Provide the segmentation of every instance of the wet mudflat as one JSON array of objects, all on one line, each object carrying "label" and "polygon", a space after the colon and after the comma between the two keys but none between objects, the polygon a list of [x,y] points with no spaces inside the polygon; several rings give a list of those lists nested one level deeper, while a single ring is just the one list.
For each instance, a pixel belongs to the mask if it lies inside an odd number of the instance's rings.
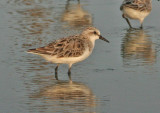
[{"label": "wet mudflat", "polygon": [[[1,0],[0,3],[0,65],[0,112],[5,113],[37,113],[41,112],[48,113],[112,113],[158,113],[160,109],[160,37],[159,2],[153,1],[153,9],[150,15],[144,21],[144,30],[136,29],[128,29],[128,25],[122,17],[119,8],[122,1],[112,0],[82,0],[78,1],[56,0]],[[109,44],[97,39],[92,55],[84,61],[73,65],[72,70],[72,82],[68,81],[67,69],[68,69],[67,65],[60,65],[58,74],[59,80],[55,80],[54,69],[56,65],[46,61],[42,58],[38,56],[26,53],[28,49],[39,47],[47,44],[58,38],[80,33],[86,26],[94,26],[100,29],[102,35],[107,38],[110,42]],[[134,27],[139,27],[139,23],[136,21],[131,21]]]}]

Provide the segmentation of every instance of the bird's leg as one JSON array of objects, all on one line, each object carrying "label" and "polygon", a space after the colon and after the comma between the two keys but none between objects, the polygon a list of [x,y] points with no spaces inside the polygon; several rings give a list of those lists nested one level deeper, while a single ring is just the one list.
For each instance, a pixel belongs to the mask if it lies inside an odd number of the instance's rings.
[{"label": "bird's leg", "polygon": [[143,29],[143,24],[144,18],[143,18],[139,20],[141,25],[140,28],[141,29]]},{"label": "bird's leg", "polygon": [[68,76],[71,81],[71,68],[69,68],[68,72]]},{"label": "bird's leg", "polygon": [[80,0],[76,0],[78,1],[78,4],[80,4]]},{"label": "bird's leg", "polygon": [[127,22],[130,28],[132,28],[132,27],[128,19],[128,18],[125,17],[124,14],[122,16]]},{"label": "bird's leg", "polygon": [[143,25],[141,23],[140,29],[143,29]]},{"label": "bird's leg", "polygon": [[55,77],[57,81],[58,79],[58,69],[59,65],[58,63],[55,69]]},{"label": "bird's leg", "polygon": [[68,76],[71,81],[71,68],[72,64],[69,64],[68,75]]},{"label": "bird's leg", "polygon": [[143,23],[141,23],[140,29],[143,29]]},{"label": "bird's leg", "polygon": [[125,18],[130,28],[132,28],[132,27],[128,19],[126,18]]}]

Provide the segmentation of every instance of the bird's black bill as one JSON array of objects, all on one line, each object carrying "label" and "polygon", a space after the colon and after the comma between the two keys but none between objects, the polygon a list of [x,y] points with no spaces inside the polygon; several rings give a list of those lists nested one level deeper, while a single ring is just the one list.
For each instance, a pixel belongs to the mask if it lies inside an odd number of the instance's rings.
[{"label": "bird's black bill", "polygon": [[100,35],[99,38],[100,39],[109,43],[109,41]]}]

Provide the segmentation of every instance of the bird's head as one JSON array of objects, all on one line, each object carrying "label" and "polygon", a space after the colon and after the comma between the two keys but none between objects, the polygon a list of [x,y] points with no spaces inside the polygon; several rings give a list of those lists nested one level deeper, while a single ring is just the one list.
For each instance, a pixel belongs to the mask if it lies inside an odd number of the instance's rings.
[{"label": "bird's head", "polygon": [[98,39],[100,39],[104,41],[109,43],[109,41],[105,38],[102,36],[101,35],[99,30],[93,27],[89,27],[85,29],[82,33],[82,35],[83,35],[88,38],[90,39],[88,40],[94,41]]}]

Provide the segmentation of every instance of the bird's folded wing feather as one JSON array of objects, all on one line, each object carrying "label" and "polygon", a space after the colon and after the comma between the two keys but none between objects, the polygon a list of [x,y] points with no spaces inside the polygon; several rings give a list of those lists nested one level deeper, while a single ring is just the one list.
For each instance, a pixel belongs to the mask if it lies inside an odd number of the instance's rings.
[{"label": "bird's folded wing feather", "polygon": [[124,2],[123,0],[122,6],[121,4],[120,10],[124,10],[123,9],[124,6],[130,8],[135,9],[133,10],[146,11],[150,11],[151,9],[151,5],[149,1],[147,3],[146,0],[125,0]]},{"label": "bird's folded wing feather", "polygon": [[47,45],[47,46],[34,49],[31,49],[27,52],[31,52],[39,54],[44,54],[54,56],[56,56],[60,58],[61,57],[77,57],[83,54],[85,50],[85,46],[84,42],[85,44],[84,40],[83,40],[79,38],[76,38],[79,36],[70,36],[72,37],[65,38],[59,39],[61,40],[56,40],[56,41]]}]

